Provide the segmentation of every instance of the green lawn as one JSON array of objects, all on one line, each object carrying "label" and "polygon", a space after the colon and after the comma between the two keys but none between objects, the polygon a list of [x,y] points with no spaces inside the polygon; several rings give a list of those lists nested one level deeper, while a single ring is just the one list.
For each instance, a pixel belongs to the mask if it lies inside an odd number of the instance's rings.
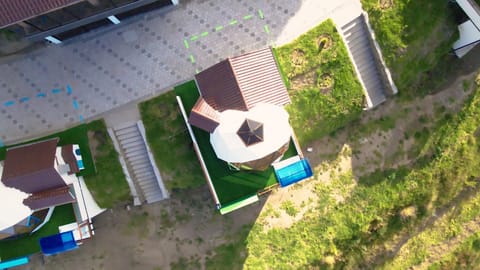
[{"label": "green lawn", "polygon": [[361,0],[363,8],[368,14],[378,42],[380,46],[387,65],[391,68],[393,77],[400,94],[408,96],[424,95],[430,92],[436,86],[443,82],[445,77],[454,69],[454,57],[448,55],[454,41],[458,39],[457,27],[454,22],[451,8],[447,1],[441,0],[421,1],[399,0],[393,1]]},{"label": "green lawn", "polygon": [[[272,167],[263,172],[253,171],[249,172],[243,171],[234,171],[229,169],[227,163],[217,158],[213,149],[210,144],[209,133],[194,127],[192,127],[200,149],[220,201],[223,205],[253,194],[258,191],[277,183]],[[181,97],[186,111],[190,112],[197,99],[199,94],[194,81],[191,81],[175,88],[174,90],[177,95]],[[291,144],[289,149],[285,155],[286,158],[297,154],[294,148]],[[192,152],[194,151],[192,147]]]},{"label": "green lawn", "polygon": [[[246,240],[248,256],[245,263],[245,269],[338,269],[367,269],[378,268],[368,259],[377,256],[389,256],[385,253],[377,253],[375,247],[384,247],[386,241],[390,240],[401,231],[414,233],[415,229],[440,208],[454,202],[455,208],[449,208],[453,214],[446,214],[445,222],[431,229],[426,229],[409,243],[398,253],[406,256],[396,258],[385,265],[385,269],[407,269],[423,260],[428,252],[429,243],[434,244],[459,232],[463,224],[478,216],[480,212],[480,195],[465,203],[459,203],[455,200],[462,200],[461,192],[477,185],[480,174],[480,90],[477,90],[458,115],[439,122],[429,135],[423,148],[418,157],[423,162],[418,162],[409,167],[395,168],[365,176],[356,181],[351,173],[333,176],[328,183],[316,182],[314,190],[318,197],[318,205],[303,215],[302,219],[286,229],[281,228],[266,230],[263,226],[262,217],[257,221]],[[332,194],[340,194],[343,200],[339,203]],[[384,258],[377,263],[383,264]]]},{"label": "green lawn", "polygon": [[29,255],[40,252],[39,239],[43,237],[59,233],[58,226],[75,222],[74,210],[71,204],[56,207],[49,222],[36,232],[30,235],[23,236],[16,239],[0,241],[0,260],[6,260],[17,257]]},{"label": "green lawn", "polygon": [[457,248],[449,254],[448,254],[438,262],[435,263],[428,269],[435,270],[468,269],[466,268],[480,265],[480,232],[477,232],[470,237],[465,241]]},{"label": "green lawn", "polygon": [[175,92],[172,91],[142,103],[139,106],[143,122],[145,126],[147,140],[153,152],[156,163],[169,190],[184,188],[194,188],[205,184],[205,180],[192,146],[191,140],[186,127],[175,98]]},{"label": "green lawn", "polygon": [[112,208],[116,204],[131,201],[130,190],[118,159],[118,155],[108,134],[103,120],[98,120],[90,123],[87,126],[88,131],[93,134],[93,138],[97,143],[94,156],[96,168],[96,173],[87,175],[84,177],[86,184],[99,206],[103,208]]},{"label": "green lawn", "polygon": [[301,143],[305,143],[330,133],[359,117],[363,107],[364,95],[359,81],[356,76],[345,46],[332,21],[327,20],[290,43],[275,49],[275,53],[285,80],[286,80],[292,102],[287,108],[290,114],[290,121]]}]

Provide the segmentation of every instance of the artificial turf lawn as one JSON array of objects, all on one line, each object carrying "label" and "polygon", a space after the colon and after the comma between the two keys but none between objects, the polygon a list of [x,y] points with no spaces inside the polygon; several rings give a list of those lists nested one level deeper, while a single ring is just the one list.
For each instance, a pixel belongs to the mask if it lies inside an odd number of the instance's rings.
[{"label": "artificial turf lawn", "polygon": [[[118,159],[118,154],[114,148],[109,136],[108,136],[105,125],[103,121],[98,120],[87,124],[83,124],[54,134],[15,145],[7,146],[0,148],[0,160],[5,159],[6,149],[14,146],[21,145],[57,137],[60,139],[58,145],[60,146],[70,144],[78,144],[80,148],[85,169],[76,174],[79,176],[83,176],[87,186],[99,206],[103,208],[111,208],[117,203],[130,200],[130,191]],[[95,157],[96,165],[93,159],[89,146],[88,131],[94,132],[96,140],[100,140],[96,150],[97,156]]]},{"label": "artificial turf lawn", "polygon": [[[277,183],[272,167],[262,172],[254,171],[234,171],[229,168],[227,163],[217,158],[215,152],[211,146],[209,133],[192,126],[193,131],[198,143],[202,155],[221,204],[227,204],[247,196],[252,195],[264,189]],[[188,115],[200,95],[193,80],[174,88],[174,92],[181,97],[183,104]],[[291,142],[288,152],[285,153],[284,158],[288,158],[297,154],[295,148]]]},{"label": "artificial turf lawn", "polygon": [[43,237],[59,233],[58,228],[59,226],[75,222],[74,210],[71,204],[64,205],[55,207],[54,211],[49,222],[36,232],[30,235],[21,236],[17,238],[9,240],[4,240],[0,241],[0,260],[6,260],[22,256],[25,256],[40,252],[39,239]]}]

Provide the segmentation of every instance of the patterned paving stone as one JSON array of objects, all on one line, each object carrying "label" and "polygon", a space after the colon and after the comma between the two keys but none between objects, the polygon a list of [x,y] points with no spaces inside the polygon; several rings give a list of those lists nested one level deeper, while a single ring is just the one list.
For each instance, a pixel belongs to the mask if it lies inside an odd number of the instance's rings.
[{"label": "patterned paving stone", "polygon": [[219,1],[210,0],[206,1],[189,1],[167,11],[159,10],[131,18],[118,25],[105,28],[75,38],[59,46],[53,45],[0,63],[0,143],[13,143],[42,135],[80,123],[82,119],[95,118],[114,108],[150,95],[167,91],[173,86],[190,78],[196,73],[225,58],[274,44],[284,43],[322,21],[351,6],[358,8],[359,0],[342,0],[338,1],[318,0],[263,0],[259,1],[231,0]]}]

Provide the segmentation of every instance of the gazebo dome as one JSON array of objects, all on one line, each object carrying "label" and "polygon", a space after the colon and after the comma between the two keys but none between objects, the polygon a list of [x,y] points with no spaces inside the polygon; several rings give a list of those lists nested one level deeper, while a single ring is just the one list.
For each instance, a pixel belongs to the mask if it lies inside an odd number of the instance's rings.
[{"label": "gazebo dome", "polygon": [[281,107],[272,104],[262,103],[257,105],[248,111],[229,110],[225,111],[220,114],[220,123],[209,138],[217,157],[238,167],[257,170],[264,170],[275,160],[282,156],[288,148],[291,135],[291,129],[288,120],[288,113]]}]

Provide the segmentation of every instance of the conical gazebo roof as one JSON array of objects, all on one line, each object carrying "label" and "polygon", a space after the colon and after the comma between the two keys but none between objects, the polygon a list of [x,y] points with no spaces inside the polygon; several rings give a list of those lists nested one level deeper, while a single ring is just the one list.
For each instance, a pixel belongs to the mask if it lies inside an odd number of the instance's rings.
[{"label": "conical gazebo roof", "polygon": [[259,122],[246,118],[245,120],[240,127],[237,132],[237,134],[242,140],[246,146],[249,146],[263,141],[263,124]]}]

